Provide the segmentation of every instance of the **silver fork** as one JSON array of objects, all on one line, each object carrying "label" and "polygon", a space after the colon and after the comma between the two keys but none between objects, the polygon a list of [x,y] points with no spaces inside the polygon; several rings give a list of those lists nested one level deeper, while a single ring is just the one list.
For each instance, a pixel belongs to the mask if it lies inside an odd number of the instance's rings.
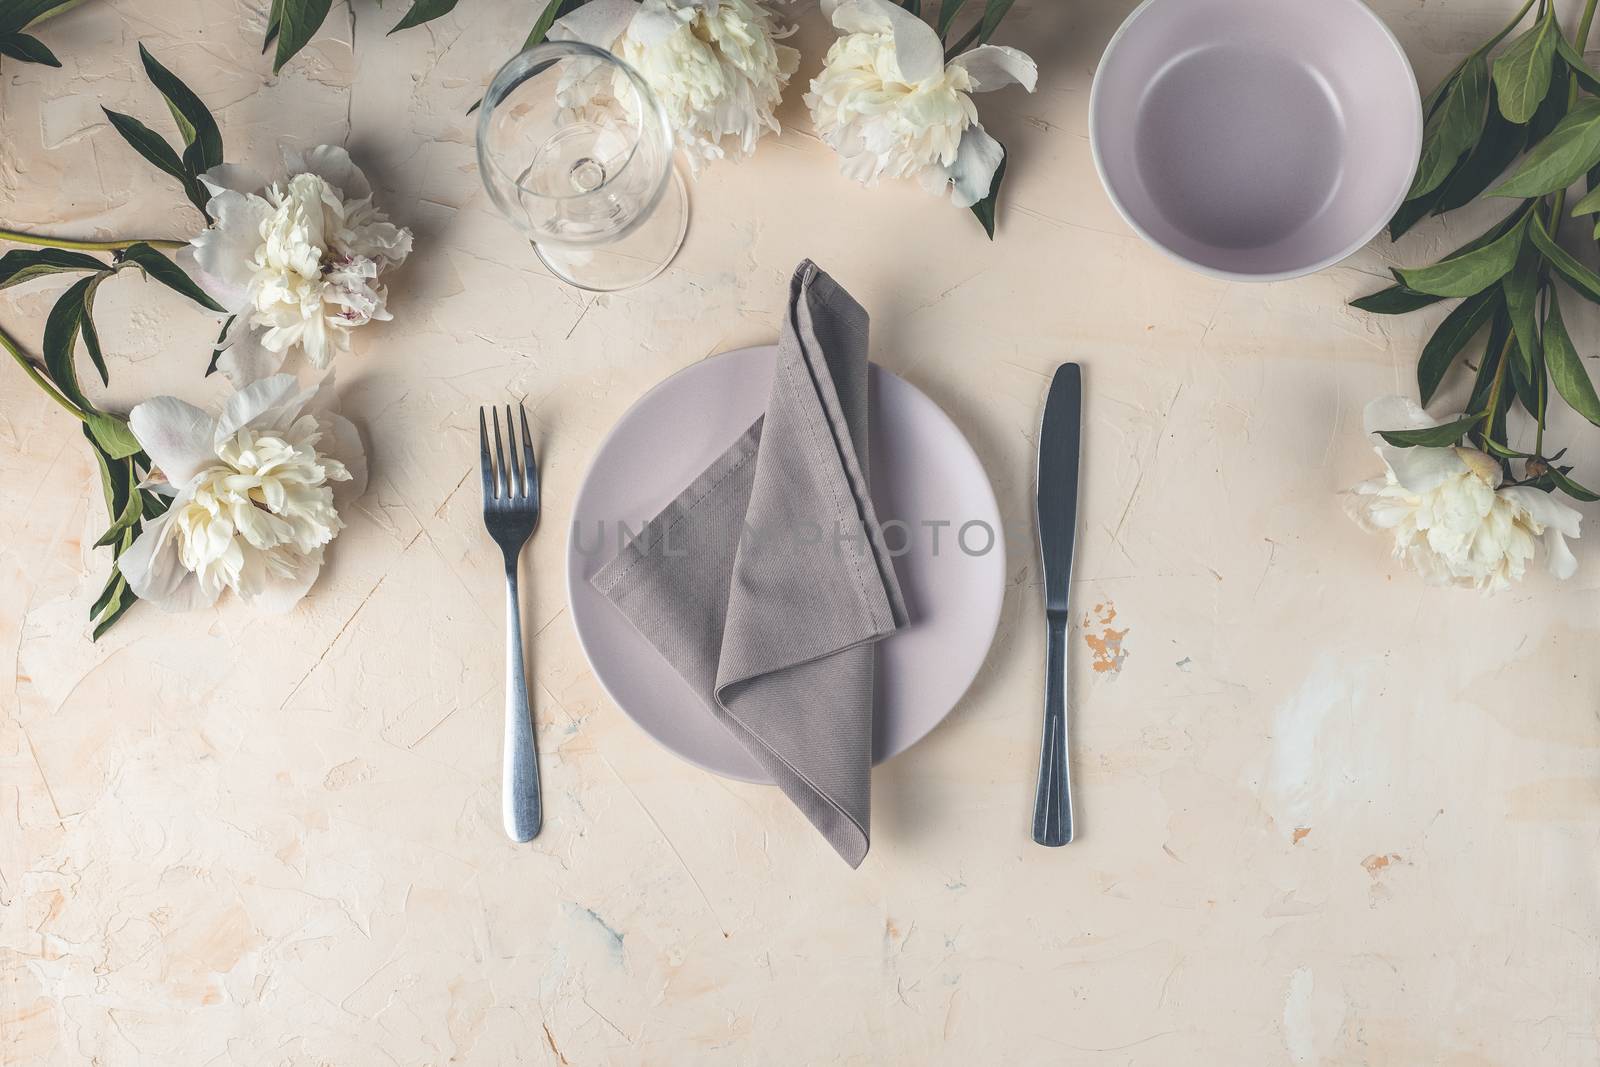
[{"label": "silver fork", "polygon": [[522,455],[519,460],[517,436],[510,405],[506,405],[511,461],[508,466],[502,447],[498,410],[491,409],[494,431],[494,457],[491,461],[488,430],[483,407],[479,411],[484,518],[487,531],[503,552],[507,585],[507,670],[506,711],[503,750],[503,818],[506,831],[515,842],[530,842],[540,831],[542,820],[538,766],[525,672],[518,587],[518,562],[521,550],[538,525],[540,513],[539,477],[525,410],[521,409]]}]

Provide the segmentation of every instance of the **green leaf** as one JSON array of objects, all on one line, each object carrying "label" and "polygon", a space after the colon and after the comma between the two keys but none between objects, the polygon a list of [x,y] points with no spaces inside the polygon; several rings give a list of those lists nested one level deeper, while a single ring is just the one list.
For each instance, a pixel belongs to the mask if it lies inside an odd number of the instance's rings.
[{"label": "green leaf", "polygon": [[1563,469],[1552,466],[1547,473],[1553,483],[1569,496],[1583,502],[1591,502],[1600,501],[1600,495],[1590,490],[1571,479]]},{"label": "green leaf", "polygon": [[1495,289],[1489,288],[1463,301],[1441,323],[1424,347],[1418,362],[1417,373],[1421,402],[1424,406],[1430,401],[1448,369],[1459,353],[1501,307],[1500,295]]},{"label": "green leaf", "polygon": [[89,616],[92,621],[100,616],[115,601],[119,601],[127,581],[118,568],[114,567],[100,595],[90,610]]},{"label": "green leaf", "polygon": [[183,161],[190,172],[202,172],[223,163],[223,143],[217,124],[208,109],[192,91],[149,53],[141,42],[139,48],[142,62],[148,77],[164,98],[185,142]]},{"label": "green leaf", "polygon": [[267,26],[262,48],[262,54],[265,54],[279,35],[282,10],[284,0],[272,0]]},{"label": "green leaf", "polygon": [[1444,189],[1451,180],[1447,179],[1445,183],[1433,191],[1405,201],[1396,210],[1388,224],[1388,232],[1391,242],[1397,241],[1418,222],[1432,214],[1437,214],[1437,206]]},{"label": "green leaf", "polygon": [[122,593],[116,599],[115,604],[104,617],[97,622],[92,632],[92,640],[96,641],[136,603],[138,598],[128,589],[124,586]]},{"label": "green leaf", "polygon": [[1399,283],[1377,292],[1350,302],[1350,306],[1373,314],[1394,315],[1406,314],[1440,301],[1443,297],[1415,292]]},{"label": "green leaf", "polygon": [[[522,44],[521,50],[525,51],[544,40],[555,20],[582,5],[585,0],[549,0]],[[481,97],[467,109],[466,115],[471,115],[479,109],[483,102]]]},{"label": "green leaf", "polygon": [[[1460,208],[1474,200],[1494,181],[1499,178],[1522,151],[1527,142],[1527,130],[1508,121],[1497,107],[1491,103],[1483,132],[1474,148],[1441,185],[1432,213],[1440,214]],[[1491,92],[1491,101],[1496,94]]]},{"label": "green leaf", "polygon": [[1525,215],[1523,220],[1485,246],[1455,254],[1431,266],[1399,271],[1403,284],[1414,291],[1442,296],[1468,296],[1481,291],[1496,282],[1515,266],[1524,240],[1527,219]]},{"label": "green leaf", "polygon": [[120,542],[125,532],[141,521],[142,511],[142,498],[134,485],[135,481],[131,463],[124,460],[116,464],[114,469],[125,467],[129,488],[126,494],[126,500],[120,512],[114,516],[110,526],[94,544],[95,548],[107,547]]},{"label": "green leaf", "polygon": [[549,0],[542,12],[522,44],[523,52],[546,39],[549,29],[558,18],[582,5],[585,0]]},{"label": "green leaf", "polygon": [[1543,371],[1543,355],[1541,349],[1531,356],[1531,365],[1525,367],[1522,359],[1514,358],[1507,364],[1513,394],[1527,413],[1537,418],[1548,392],[1547,385]]},{"label": "green leaf", "polygon": [[1556,41],[1556,49],[1557,53],[1578,79],[1581,85],[1590,93],[1600,93],[1600,75],[1589,67],[1582,53],[1562,35],[1558,33]]},{"label": "green leaf", "polygon": [[1544,338],[1547,367],[1551,383],[1571,408],[1593,424],[1600,425],[1600,399],[1564,324],[1560,312],[1556,293],[1552,290],[1544,327]]},{"label": "green leaf", "polygon": [[85,347],[104,384],[109,384],[108,372],[99,340],[97,331],[92,318],[94,298],[101,280],[115,272],[107,271],[93,277],[85,292],[81,326],[81,332]]},{"label": "green leaf", "polygon": [[1388,443],[1396,447],[1447,447],[1457,444],[1462,436],[1485,418],[1487,412],[1462,417],[1452,422],[1434,427],[1408,430],[1378,431],[1379,435]]},{"label": "green leaf", "polygon": [[278,73],[286,63],[308,43],[324,22],[330,10],[332,0],[282,0],[281,7],[278,11],[278,27],[277,48],[273,65],[274,74]]},{"label": "green leaf", "polygon": [[459,0],[416,0],[399,23],[390,30],[390,34],[434,20],[450,12],[456,5]]},{"label": "green leaf", "polygon": [[1512,449],[1492,439],[1485,438],[1484,443],[1484,450],[1495,456],[1508,459],[1526,459],[1533,458],[1531,454]]},{"label": "green leaf", "polygon": [[71,287],[58,299],[47,318],[42,344],[44,363],[51,380],[63,394],[85,412],[95,410],[80,389],[73,359],[73,351],[81,326],[84,296],[94,278],[82,278]]},{"label": "green leaf", "polygon": [[150,277],[189,298],[209,310],[221,313],[227,311],[209,296],[179,267],[150,245],[140,242],[129,246],[123,253],[122,261],[136,264]]},{"label": "green leaf", "polygon": [[1515,268],[1501,280],[1506,306],[1517,342],[1516,347],[1520,358],[1517,363],[1525,374],[1531,377],[1539,346],[1537,322],[1537,299],[1539,287],[1539,253],[1531,245],[1524,247]]},{"label": "green leaf", "polygon": [[964,5],[965,0],[942,0],[937,19],[936,30],[942,41],[947,35],[955,17]]},{"label": "green leaf", "polygon": [[119,463],[114,464],[106,456],[86,423],[81,428],[84,437],[91,445],[91,451],[97,461],[101,475],[103,494],[109,520],[120,514],[125,503],[124,494],[132,489],[131,483],[125,479],[123,465]]},{"label": "green leaf", "polygon": [[996,215],[999,192],[1005,173],[1008,154],[1001,143],[1002,156],[994,173],[988,193],[979,201],[971,205],[971,209],[992,242],[996,223]]},{"label": "green leaf", "polygon": [[1493,80],[1497,90],[1501,113],[1512,123],[1521,124],[1530,120],[1550,89],[1557,38],[1563,36],[1555,20],[1553,5],[1531,28],[1515,39],[1493,63]]},{"label": "green leaf", "polygon": [[11,57],[20,61],[44,65],[57,68],[63,66],[51,50],[38,38],[20,32],[0,34],[0,55]]},{"label": "green leaf", "polygon": [[0,257],[0,289],[24,283],[36,278],[67,271],[102,271],[108,269],[107,264],[90,256],[78,252],[46,248],[37,250],[25,249],[15,249]]},{"label": "green leaf", "polygon": [[1573,217],[1600,212],[1600,185],[1597,185],[1575,204],[1569,213]]},{"label": "green leaf", "polygon": [[1480,361],[1466,408],[1472,411],[1483,411],[1487,405],[1498,365],[1505,356],[1511,329],[1508,316],[1502,308],[1496,315],[1491,325],[1488,338]]},{"label": "green leaf", "polygon": [[120,416],[97,411],[89,413],[86,423],[96,442],[111,459],[124,459],[142,450],[141,444],[133,434],[126,419]]},{"label": "green leaf", "polygon": [[1534,245],[1543,253],[1553,269],[1583,297],[1600,304],[1600,277],[1581,263],[1557,243],[1550,235],[1536,212],[1532,215],[1528,228],[1528,234]]},{"label": "green leaf", "polygon": [[1545,138],[1535,145],[1508,179],[1489,191],[1488,195],[1526,197],[1543,195],[1567,188],[1600,160],[1600,99],[1586,98],[1575,105]]},{"label": "green leaf", "polygon": [[146,520],[155,518],[165,513],[170,505],[169,499],[150,490],[141,489],[140,493],[143,500],[143,516]]},{"label": "green leaf", "polygon": [[189,175],[178,155],[164,139],[132,116],[102,108],[108,119],[125,140],[148,161],[166,173],[183,181],[188,179]]},{"label": "green leaf", "polygon": [[1434,190],[1445,180],[1462,156],[1476,141],[1484,125],[1489,93],[1489,74],[1486,60],[1481,56],[1473,56],[1446,90],[1438,108],[1429,119],[1425,128],[1422,149],[1417,172],[1406,199],[1414,199]]},{"label": "green leaf", "polygon": [[216,343],[203,376],[209,376],[216,371],[220,355],[227,349],[222,345],[237,316],[230,315],[221,328],[218,335]]},{"label": "green leaf", "polygon": [[76,6],[84,0],[0,0],[0,33],[7,33],[30,27]]},{"label": "green leaf", "polygon": [[1011,7],[1014,0],[987,0],[980,25],[979,43],[987,43]]}]

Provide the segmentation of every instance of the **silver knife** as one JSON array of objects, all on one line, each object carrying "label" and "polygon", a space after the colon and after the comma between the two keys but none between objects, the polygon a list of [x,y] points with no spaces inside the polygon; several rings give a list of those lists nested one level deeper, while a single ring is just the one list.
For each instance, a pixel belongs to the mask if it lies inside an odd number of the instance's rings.
[{"label": "silver knife", "polygon": [[1082,390],[1080,365],[1066,362],[1055,371],[1048,394],[1040,431],[1036,495],[1047,627],[1047,654],[1044,721],[1041,757],[1032,833],[1037,844],[1055,847],[1072,842],[1074,833],[1067,737],[1067,638],[1069,626],[1069,589],[1075,542],[1081,433]]}]

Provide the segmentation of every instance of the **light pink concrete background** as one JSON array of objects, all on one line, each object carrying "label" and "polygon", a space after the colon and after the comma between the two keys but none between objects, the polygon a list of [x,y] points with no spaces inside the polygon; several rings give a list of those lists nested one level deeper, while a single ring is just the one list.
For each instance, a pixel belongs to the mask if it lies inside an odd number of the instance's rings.
[{"label": "light pink concrete background", "polygon": [[[96,646],[84,619],[105,575],[100,489],[78,430],[14,370],[0,369],[0,656],[16,677],[0,689],[0,1060],[8,1064],[883,1063],[1593,1065],[1600,1057],[1600,755],[1597,552],[1583,541],[1579,577],[1559,587],[1541,574],[1499,599],[1423,587],[1343,517],[1337,492],[1376,470],[1359,430],[1362,404],[1411,383],[1415,353],[1443,310],[1383,321],[1344,302],[1477,231],[1489,214],[1465,213],[1310,278],[1258,288],[1189,275],[1131,237],[1097,186],[1084,129],[1095,57],[1133,2],[1020,2],[999,37],[1040,60],[1040,91],[982,96],[984,122],[1013,150],[999,241],[987,243],[970,217],[909,186],[857,189],[813,136],[798,97],[828,38],[817,12],[802,6],[804,66],[782,112],[788,129],[744,166],[713,166],[694,187],[692,232],[674,268],[642,291],[596,298],[555,285],[492,211],[476,178],[467,108],[531,20],[533,4],[471,0],[436,24],[385,39],[402,6],[357,0],[278,78],[259,54],[266,0],[94,0],[40,30],[66,67],[0,69],[0,219],[65,235],[186,236],[199,217],[104,124],[102,103],[171,130],[163,105],[137,68],[140,39],[217,110],[231,159],[270,167],[281,144],[347,143],[418,248],[392,282],[395,323],[370,326],[339,368],[346,410],[365,428],[374,477],[311,597],[289,617],[258,619],[233,605],[185,617],[139,607]],[[979,449],[1010,522],[1028,521],[1035,433],[1048,372],[1064,358],[1086,364],[1088,427],[1072,676],[1081,842],[1050,852],[1028,841],[1043,651],[1036,564],[1015,559],[1000,635],[976,686],[944,727],[875,775],[874,850],[852,873],[773,790],[710,778],[656,747],[606,701],[580,654],[562,603],[563,529],[579,477],[599,437],[650,384],[712,352],[771,339],[791,268],[814,256],[871,309],[875,357],[941,402]],[[523,395],[542,435],[548,512],[525,581],[548,822],[534,846],[508,845],[498,815],[502,653],[499,559],[480,527],[474,407]],[[225,384],[200,378],[215,324],[169,292],[123,275],[97,303],[119,405],[159,391],[215,403]],[[1427,86],[1502,22],[1511,0],[1380,1]],[[34,348],[58,284],[36,283],[0,294],[0,323]],[[1596,480],[1597,431],[1563,422],[1554,431]],[[1585,318],[1574,329],[1592,354],[1600,327]]]}]

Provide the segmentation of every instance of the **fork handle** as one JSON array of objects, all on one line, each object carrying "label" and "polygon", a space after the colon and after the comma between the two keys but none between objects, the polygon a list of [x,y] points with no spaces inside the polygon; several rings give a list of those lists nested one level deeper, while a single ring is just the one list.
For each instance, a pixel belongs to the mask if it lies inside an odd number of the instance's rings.
[{"label": "fork handle", "polygon": [[503,762],[503,818],[506,831],[512,840],[520,843],[531,841],[540,832],[542,817],[538,764],[525,671],[519,600],[517,559],[514,555],[506,564],[507,596],[507,676]]}]

